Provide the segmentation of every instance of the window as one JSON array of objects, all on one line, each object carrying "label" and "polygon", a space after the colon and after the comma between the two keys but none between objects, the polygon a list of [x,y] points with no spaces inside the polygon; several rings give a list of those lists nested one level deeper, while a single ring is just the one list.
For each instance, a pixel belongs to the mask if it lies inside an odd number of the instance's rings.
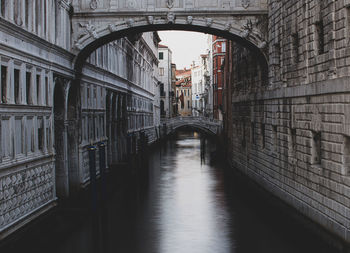
[{"label": "window", "polygon": [[1,78],[0,82],[1,88],[1,102],[3,103],[7,103],[7,67],[5,66],[1,66]]},{"label": "window", "polygon": [[261,137],[262,145],[261,143],[262,149],[265,149],[265,125],[263,122],[261,125]]},{"label": "window", "polygon": [[289,144],[290,156],[295,157],[296,155],[296,129],[294,128],[290,128],[290,142]]},{"label": "window", "polygon": [[275,126],[272,126],[272,131],[273,137],[272,135],[273,139],[273,148],[276,153],[277,151],[278,141],[277,126],[273,125]]},{"label": "window", "polygon": [[25,23],[26,27],[29,27],[29,17],[30,13],[29,15],[31,9],[30,6],[30,1],[25,1],[25,8],[24,6],[25,10]]},{"label": "window", "polygon": [[293,46],[292,55],[293,53],[292,57],[294,61],[294,63],[298,63],[299,61],[299,37],[298,33],[294,33],[293,35],[292,33],[292,48]]},{"label": "window", "polygon": [[26,142],[27,147],[27,151],[30,152],[34,152],[34,141],[33,133],[34,135],[33,128],[33,119],[32,117],[28,117],[26,122],[27,134],[27,144]]},{"label": "window", "polygon": [[159,68],[159,76],[164,76],[164,68]]},{"label": "window", "polygon": [[190,109],[190,101],[188,99],[187,104],[187,108]]},{"label": "window", "polygon": [[44,142],[43,144],[44,138],[44,131],[43,122],[43,118],[38,118],[37,122],[38,126],[37,126],[38,142],[38,149],[41,151],[43,151]]},{"label": "window", "polygon": [[224,43],[226,42],[222,43],[222,52],[225,53],[226,51],[226,43]]},{"label": "window", "polygon": [[31,72],[26,72],[26,103],[28,104],[32,104],[31,97]]},{"label": "window", "polygon": [[47,150],[51,151],[51,130],[49,122],[50,124],[50,118],[46,118],[46,123],[47,121],[46,128],[46,146]]},{"label": "window", "polygon": [[344,136],[344,145],[343,162],[343,174],[345,175],[349,175],[350,173],[350,137],[346,136]]},{"label": "window", "polygon": [[14,135],[15,151],[15,155],[22,154],[23,152],[23,141],[22,122],[22,118],[15,118],[15,132],[16,134]]},{"label": "window", "polygon": [[47,75],[45,78],[45,103],[48,107],[49,105],[49,83]]},{"label": "window", "polygon": [[2,0],[0,1],[1,15],[3,17],[5,17],[6,13],[6,10],[7,0]]},{"label": "window", "polygon": [[252,144],[256,144],[255,139],[255,126],[254,122],[251,122],[251,142]]},{"label": "window", "polygon": [[39,105],[41,101],[40,96],[40,84],[41,84],[40,80],[41,82],[40,77],[41,77],[39,73],[37,76],[36,74],[36,83],[37,99],[37,105]]},{"label": "window", "polygon": [[159,60],[163,60],[164,58],[164,53],[163,52],[159,52]]},{"label": "window", "polygon": [[316,25],[316,46],[317,54],[320,55],[324,53],[324,29],[323,20],[319,20],[321,21],[316,22],[315,27]]},{"label": "window", "polygon": [[321,132],[313,132],[312,135],[312,164],[321,164]]},{"label": "window", "polygon": [[14,69],[14,95],[15,103],[18,104],[20,100],[20,70],[18,69]]}]

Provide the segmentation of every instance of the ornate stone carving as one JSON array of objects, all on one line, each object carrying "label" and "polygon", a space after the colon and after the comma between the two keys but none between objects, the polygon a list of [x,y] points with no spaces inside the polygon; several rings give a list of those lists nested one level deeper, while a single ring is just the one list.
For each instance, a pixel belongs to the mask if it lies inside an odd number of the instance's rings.
[{"label": "ornate stone carving", "polygon": [[227,31],[229,31],[231,29],[232,25],[229,21],[228,23],[225,24],[225,28],[223,28]]},{"label": "ornate stone carving", "polygon": [[186,22],[187,20],[187,24],[192,24],[193,22],[193,16],[188,16]]},{"label": "ornate stone carving", "polygon": [[126,23],[129,27],[133,27],[134,25],[134,21],[135,23],[134,19],[131,18],[127,20]]},{"label": "ornate stone carving", "polygon": [[129,0],[128,3],[128,7],[131,8],[136,8],[136,1],[134,0]]},{"label": "ornate stone carving", "polygon": [[242,3],[242,7],[246,9],[250,6],[250,0],[242,0],[241,3]]},{"label": "ornate stone carving", "polygon": [[34,168],[19,171],[5,177],[0,178],[0,229],[18,220],[26,215],[43,206],[50,201],[54,199],[53,164],[42,165]]},{"label": "ornate stone carving", "polygon": [[97,0],[91,0],[90,3],[90,5],[89,5],[92,10],[98,9],[97,8]]},{"label": "ornate stone carving", "polygon": [[115,24],[110,24],[109,23],[108,28],[110,32],[114,32],[117,31],[117,28]]},{"label": "ornate stone carving", "polygon": [[251,20],[249,19],[245,25],[243,25],[241,35],[244,38],[248,38],[253,29],[253,24]]},{"label": "ornate stone carving", "polygon": [[94,38],[96,39],[99,38],[98,34],[97,34],[95,26],[92,23],[91,25],[91,21],[89,21],[89,22],[85,24],[79,23],[79,25],[81,28],[85,28],[85,32],[82,33],[81,32],[79,37],[82,37],[84,35],[89,34]]},{"label": "ornate stone carving", "polygon": [[211,27],[213,23],[213,19],[211,18],[206,18],[206,26],[210,27],[210,25]]},{"label": "ornate stone carving", "polygon": [[267,44],[267,43],[268,42],[264,41],[262,42],[257,46],[261,49],[262,49],[266,48]]},{"label": "ornate stone carving", "polygon": [[154,17],[152,16],[147,16],[147,20],[148,24],[154,24]]},{"label": "ornate stone carving", "polygon": [[167,0],[167,2],[166,3],[168,8],[170,9],[174,7],[174,0]]},{"label": "ornate stone carving", "polygon": [[175,23],[175,19],[176,17],[174,13],[173,12],[169,12],[167,15],[167,22],[170,24],[174,24]]}]

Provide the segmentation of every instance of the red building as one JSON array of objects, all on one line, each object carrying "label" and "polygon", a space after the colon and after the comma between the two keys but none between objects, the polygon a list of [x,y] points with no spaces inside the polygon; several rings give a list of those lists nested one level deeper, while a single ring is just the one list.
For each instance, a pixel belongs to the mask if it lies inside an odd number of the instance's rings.
[{"label": "red building", "polygon": [[213,102],[214,118],[222,120],[223,88],[223,84],[224,80],[223,75],[224,62],[226,53],[227,41],[226,39],[217,36],[213,36],[212,41],[212,60],[213,66],[212,71],[213,71],[212,75],[213,79]]}]

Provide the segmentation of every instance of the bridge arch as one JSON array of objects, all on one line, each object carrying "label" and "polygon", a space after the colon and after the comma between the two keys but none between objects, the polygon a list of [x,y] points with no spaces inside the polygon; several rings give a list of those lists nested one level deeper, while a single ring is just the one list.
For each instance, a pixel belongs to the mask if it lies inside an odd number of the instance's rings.
[{"label": "bridge arch", "polygon": [[73,48],[73,52],[76,56],[74,61],[74,65],[76,73],[76,79],[79,80],[85,62],[92,52],[103,45],[127,36],[147,32],[167,30],[178,30],[199,32],[216,35],[234,41],[251,50],[255,53],[260,64],[264,72],[268,73],[267,44],[266,39],[267,25],[263,20],[267,17],[263,15],[258,15],[254,25],[250,18],[245,18],[241,17],[238,22],[232,21],[227,21],[227,19],[204,18],[200,18],[189,16],[183,16],[177,17],[170,12],[166,17],[158,17],[148,16],[136,19],[130,18],[124,20],[117,23],[107,22],[100,24],[96,21],[96,27],[91,20],[87,23],[75,21],[75,42]]},{"label": "bridge arch", "polygon": [[217,135],[216,131],[213,131],[212,129],[204,127],[198,124],[183,124],[181,125],[175,126],[170,129],[169,132],[169,133],[173,133],[184,128],[189,128],[203,132],[212,136],[213,136]]},{"label": "bridge arch", "polygon": [[220,135],[222,131],[222,122],[216,120],[203,117],[189,116],[187,116],[183,117],[179,116],[174,118],[166,119],[162,120],[163,126],[167,127],[166,128],[166,134],[169,134],[181,128],[188,127],[196,129],[202,131],[211,135]]}]

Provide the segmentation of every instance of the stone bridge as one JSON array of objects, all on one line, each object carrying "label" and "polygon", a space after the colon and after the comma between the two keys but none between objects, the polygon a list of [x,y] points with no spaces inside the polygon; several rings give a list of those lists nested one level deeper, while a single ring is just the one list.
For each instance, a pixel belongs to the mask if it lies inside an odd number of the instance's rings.
[{"label": "stone bridge", "polygon": [[267,67],[266,57],[267,53],[267,28],[268,0],[262,0],[143,0],[106,0],[102,1],[92,0],[73,0],[72,3],[74,11],[72,16],[73,38],[73,46],[72,51],[76,55],[75,62],[75,67],[78,77],[86,59],[94,50],[104,44],[126,36],[134,36],[138,33],[160,30],[182,30],[195,31],[213,34],[233,40],[244,45],[257,53],[257,58]]},{"label": "stone bridge", "polygon": [[210,134],[219,135],[222,131],[222,125],[223,127],[222,121],[217,120],[204,117],[186,116],[188,117],[176,117],[167,119],[163,119],[161,123],[166,126],[166,133],[169,134],[176,130],[182,127],[192,127],[200,130]]}]

